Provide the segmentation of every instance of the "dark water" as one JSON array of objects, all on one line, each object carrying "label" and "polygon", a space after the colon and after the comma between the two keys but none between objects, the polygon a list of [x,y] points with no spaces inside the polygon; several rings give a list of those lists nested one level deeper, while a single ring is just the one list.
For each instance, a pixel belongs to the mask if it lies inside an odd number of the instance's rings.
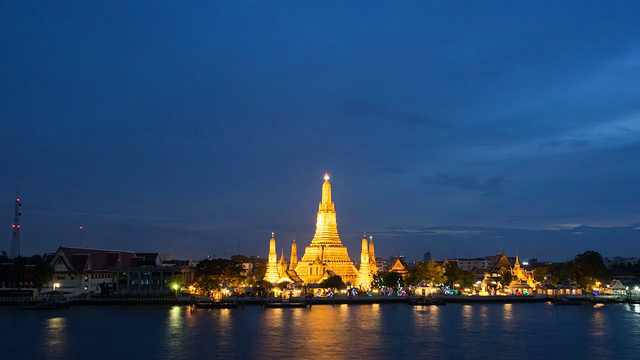
[{"label": "dark water", "polygon": [[640,305],[615,304],[595,306],[556,306],[545,303],[530,304],[453,304],[437,307],[413,307],[402,304],[314,306],[310,309],[265,309],[255,306],[233,309],[211,309],[192,312],[186,307],[169,306],[77,306],[65,309],[41,311],[21,311],[11,307],[0,307],[0,359],[190,359],[243,358],[372,358],[380,359],[407,358],[469,359],[496,358],[566,359],[571,358],[596,359],[640,359]]}]

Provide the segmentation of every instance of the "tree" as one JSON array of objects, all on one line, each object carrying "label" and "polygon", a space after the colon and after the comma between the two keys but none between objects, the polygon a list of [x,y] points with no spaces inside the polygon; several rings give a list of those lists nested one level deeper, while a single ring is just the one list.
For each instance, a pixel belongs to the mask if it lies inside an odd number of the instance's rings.
[{"label": "tree", "polygon": [[250,259],[253,264],[254,268],[253,271],[253,275],[256,280],[256,281],[261,280],[263,279],[266,273],[267,265],[267,259],[253,256],[251,256]]},{"label": "tree", "polygon": [[54,268],[50,265],[42,261],[34,265],[33,276],[33,284],[37,287],[38,291],[41,291],[44,284],[48,282],[53,280]]},{"label": "tree", "polygon": [[99,284],[100,290],[100,295],[103,296],[110,296],[112,293],[112,289],[113,291],[111,284],[107,284],[106,282],[103,282]]},{"label": "tree", "polygon": [[237,285],[243,277],[241,276],[242,268],[238,263],[228,259],[204,259],[197,264],[195,274],[195,287],[204,292],[209,293],[215,291],[220,290],[223,282],[229,285]]},{"label": "tree", "polygon": [[511,273],[510,269],[504,267],[499,269],[499,282],[504,286],[509,286],[513,279],[513,275]]},{"label": "tree", "polygon": [[456,262],[447,262],[445,266],[446,284],[452,287],[456,284],[461,284],[463,277],[463,270],[458,266]]},{"label": "tree", "polygon": [[262,280],[257,280],[254,289],[259,296],[263,296],[271,292],[273,286],[270,282]]},{"label": "tree", "polygon": [[604,283],[609,277],[609,271],[605,266],[602,257],[598,252],[592,251],[588,251],[575,256],[573,263],[576,274],[576,280],[580,286],[581,286],[585,289],[590,289],[595,285],[597,281]]},{"label": "tree", "polygon": [[342,279],[339,275],[334,275],[322,281],[321,286],[328,288],[334,288],[339,290],[347,288],[346,287],[346,286]]},{"label": "tree", "polygon": [[445,275],[445,271],[438,263],[434,262],[417,262],[415,266],[415,270],[411,275],[408,282],[415,284],[419,283],[423,281],[431,285],[445,283],[447,279]]},{"label": "tree", "polygon": [[473,272],[468,270],[464,270],[461,277],[459,281],[460,281],[461,286],[465,288],[469,288],[473,287],[476,281],[476,276]]},{"label": "tree", "polygon": [[165,280],[165,284],[170,288],[173,289],[173,286],[176,285],[180,288],[184,287],[186,284],[184,277],[181,275],[173,275]]},{"label": "tree", "polygon": [[26,258],[22,256],[18,256],[13,260],[14,272],[14,280],[18,289],[22,288],[23,283],[25,276],[26,269],[25,269],[27,262],[27,258]]}]

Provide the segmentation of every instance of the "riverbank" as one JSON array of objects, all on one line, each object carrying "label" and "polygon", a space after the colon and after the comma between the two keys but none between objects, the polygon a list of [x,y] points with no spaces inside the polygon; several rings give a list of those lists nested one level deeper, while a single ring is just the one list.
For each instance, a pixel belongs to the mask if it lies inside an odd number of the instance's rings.
[{"label": "riverbank", "polygon": [[[70,298],[66,301],[71,305],[190,305],[194,303],[194,298],[186,296],[179,297],[171,296],[135,296],[127,297],[112,297]],[[367,304],[413,303],[422,296],[334,296],[332,297],[315,297],[307,298],[301,297],[289,299],[294,303],[304,302],[310,305]],[[519,296],[500,296],[456,295],[454,296],[440,296],[436,298],[448,303],[462,303],[466,304],[483,303],[530,303],[551,301],[555,298],[545,295]],[[596,303],[638,303],[640,299],[606,295],[597,296],[589,295],[575,295],[566,297],[573,301],[578,301]],[[231,296],[222,298],[223,303],[233,303],[239,306],[264,305],[268,303],[278,303],[282,300],[277,297],[240,297]],[[36,304],[42,301],[44,297],[7,297],[0,299],[0,305]],[[199,297],[196,302],[211,303],[211,299],[207,297]]]}]

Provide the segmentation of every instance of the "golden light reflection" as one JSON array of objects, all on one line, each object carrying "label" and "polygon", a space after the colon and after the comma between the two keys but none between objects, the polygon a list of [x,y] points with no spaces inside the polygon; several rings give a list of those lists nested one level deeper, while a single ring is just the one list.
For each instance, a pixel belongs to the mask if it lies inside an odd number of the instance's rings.
[{"label": "golden light reflection", "polygon": [[413,322],[417,328],[421,328],[425,322],[430,327],[436,327],[440,326],[440,320],[441,310],[439,306],[414,306],[414,311],[416,315],[413,318]]},{"label": "golden light reflection", "polygon": [[[294,308],[266,309],[262,310],[259,321],[261,325],[259,333],[261,340],[252,350],[252,354],[269,354],[269,358],[291,357],[295,350],[295,358],[326,358],[326,354],[335,354],[337,349],[342,349],[346,352],[353,348],[354,344],[368,344],[374,349],[383,342],[380,336],[380,330],[384,325],[382,321],[382,309],[383,305],[377,304],[353,306],[354,305],[342,305],[328,306],[320,305],[309,308]],[[296,341],[294,350],[287,345],[292,338],[305,340]]]},{"label": "golden light reflection", "polygon": [[169,311],[169,315],[166,324],[166,331],[164,344],[167,351],[166,356],[173,357],[179,355],[178,350],[181,346],[183,341],[183,329],[184,325],[183,318],[183,313],[180,306],[173,306]]},{"label": "golden light reflection", "polygon": [[609,324],[603,310],[604,304],[595,304],[594,309],[589,327],[590,341],[588,341],[589,346],[594,352],[597,351],[600,358],[613,358],[611,354],[606,354],[612,349],[608,346],[610,341],[610,333],[608,329]]},{"label": "golden light reflection", "polygon": [[503,309],[503,320],[506,321],[512,321],[513,317],[513,312],[512,314],[513,309],[512,308],[512,304],[506,303],[508,304],[504,304]]},{"label": "golden light reflection", "polygon": [[64,354],[66,351],[67,343],[67,339],[66,318],[62,317],[56,317],[45,320],[45,342],[47,350],[51,354]]},{"label": "golden light reflection", "polygon": [[504,329],[507,330],[512,330],[516,325],[513,316],[513,308],[512,304],[508,303],[503,305],[503,319]]},{"label": "golden light reflection", "polygon": [[470,305],[464,305],[463,308],[462,312],[462,316],[464,320],[465,323],[469,322],[473,322],[473,307]]},{"label": "golden light reflection", "polygon": [[209,309],[208,312],[212,315],[217,318],[217,322],[219,329],[216,333],[219,338],[218,341],[221,344],[228,344],[233,342],[233,332],[232,309]]}]

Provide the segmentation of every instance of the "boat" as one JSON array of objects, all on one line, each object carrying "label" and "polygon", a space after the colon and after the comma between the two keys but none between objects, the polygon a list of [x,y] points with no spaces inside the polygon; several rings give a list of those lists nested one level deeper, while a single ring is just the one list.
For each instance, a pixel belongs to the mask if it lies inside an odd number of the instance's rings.
[{"label": "boat", "polygon": [[208,309],[217,308],[221,309],[234,308],[238,307],[238,303],[235,301],[211,301],[209,302],[197,302],[193,303],[194,307],[199,309],[200,308]]},{"label": "boat", "polygon": [[22,310],[50,310],[58,308],[62,306],[62,303],[54,301],[53,299],[46,299],[36,303],[29,303],[19,304],[19,308]]},{"label": "boat", "polygon": [[308,306],[308,304],[303,302],[269,302],[271,303],[266,303],[265,306],[267,308],[303,308]]},{"label": "boat", "polygon": [[554,298],[550,301],[555,305],[581,305],[581,302],[575,300],[571,300],[566,298]]},{"label": "boat", "polygon": [[414,298],[408,300],[407,304],[415,306],[433,306],[446,305],[446,303],[444,299],[435,297],[433,296],[424,296],[422,297]]},{"label": "boat", "polygon": [[305,300],[298,300],[292,301],[288,299],[283,299],[279,301],[268,301],[264,303],[265,308],[301,308],[305,307],[310,306],[310,302]]}]

